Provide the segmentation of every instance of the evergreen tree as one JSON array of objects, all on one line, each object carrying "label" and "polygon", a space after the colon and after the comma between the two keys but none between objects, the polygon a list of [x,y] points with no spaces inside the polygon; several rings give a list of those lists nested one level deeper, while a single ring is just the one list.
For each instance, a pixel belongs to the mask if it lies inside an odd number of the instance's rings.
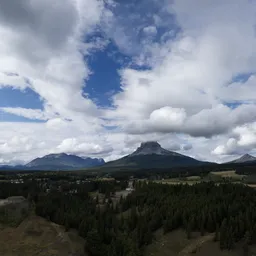
[{"label": "evergreen tree", "polygon": [[86,238],[85,251],[89,253],[92,256],[99,256],[103,255],[102,249],[102,245],[101,240],[99,234],[96,229],[92,229],[94,230],[89,231]]},{"label": "evergreen tree", "polygon": [[220,249],[226,249],[227,247],[228,232],[227,219],[225,218],[222,222],[220,230]]},{"label": "evergreen tree", "polygon": [[188,221],[186,230],[187,238],[187,239],[191,239],[191,225],[190,221]]},{"label": "evergreen tree", "polygon": [[219,241],[220,237],[220,231],[218,223],[217,223],[214,237],[214,241]]}]

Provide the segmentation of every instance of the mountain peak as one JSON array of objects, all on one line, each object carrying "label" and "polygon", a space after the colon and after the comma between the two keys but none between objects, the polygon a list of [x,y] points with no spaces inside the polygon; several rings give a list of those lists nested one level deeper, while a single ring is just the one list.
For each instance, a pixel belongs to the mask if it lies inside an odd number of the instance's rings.
[{"label": "mountain peak", "polygon": [[231,162],[232,163],[242,163],[247,162],[256,161],[256,157],[253,156],[249,154],[244,154],[244,155],[237,159]]},{"label": "mountain peak", "polygon": [[161,146],[158,142],[154,141],[149,141],[145,142],[142,142],[140,146],[137,149],[137,150],[130,155],[128,156],[146,155],[150,155],[154,154],[159,155],[165,155],[178,154],[167,150],[162,148]]},{"label": "mountain peak", "polygon": [[248,161],[255,160],[256,160],[256,158],[253,156],[249,154],[245,154],[239,159],[242,160]]},{"label": "mountain peak", "polygon": [[249,158],[253,157],[253,156],[247,153],[248,154],[245,154],[241,157],[251,157]]}]

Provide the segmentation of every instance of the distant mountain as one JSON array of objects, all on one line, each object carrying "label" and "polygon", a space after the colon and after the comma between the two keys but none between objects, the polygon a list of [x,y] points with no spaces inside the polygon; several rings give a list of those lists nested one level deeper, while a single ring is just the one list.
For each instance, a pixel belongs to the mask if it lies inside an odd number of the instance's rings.
[{"label": "distant mountain", "polygon": [[33,160],[24,166],[28,169],[45,170],[67,170],[92,167],[97,166],[103,165],[105,163],[103,159],[101,158],[92,158],[88,157],[84,158],[74,155],[70,155],[65,153],[60,153],[62,154],[50,154],[40,158],[37,158]]},{"label": "distant mountain", "polygon": [[256,163],[256,157],[253,156],[249,154],[246,154],[242,156],[241,157],[230,162],[228,163],[240,163],[253,162],[255,161]]},{"label": "distant mountain", "polygon": [[0,171],[10,171],[14,170],[12,171],[16,170],[20,170],[27,169],[22,165],[14,165],[16,166],[8,165],[0,165]]},{"label": "distant mountain", "polygon": [[160,144],[154,141],[148,141],[150,142],[145,142],[140,145],[133,153],[122,158],[117,160],[106,163],[103,167],[118,167],[139,168],[168,168],[186,166],[193,166],[206,164],[206,163],[184,155],[171,151],[162,148]]}]

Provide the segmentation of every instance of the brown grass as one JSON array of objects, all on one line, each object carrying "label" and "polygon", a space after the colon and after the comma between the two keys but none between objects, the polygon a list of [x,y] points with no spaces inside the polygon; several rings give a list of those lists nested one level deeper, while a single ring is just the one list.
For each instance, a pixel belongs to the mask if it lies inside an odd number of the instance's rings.
[{"label": "brown grass", "polygon": [[211,174],[223,177],[223,178],[225,177],[230,178],[241,179],[246,176],[244,175],[240,175],[235,172],[235,170],[231,170],[229,171],[213,172],[211,172]]},{"label": "brown grass", "polygon": [[186,180],[193,181],[200,181],[201,179],[201,177],[199,176],[190,176],[186,177]]},{"label": "brown grass", "polygon": [[83,255],[84,245],[84,241],[75,231],[65,232],[64,227],[58,225],[47,221],[40,217],[35,216],[31,216],[23,221],[17,228],[6,228],[0,231],[0,255],[9,256],[19,256],[23,255],[30,256],[60,256],[79,255]]}]

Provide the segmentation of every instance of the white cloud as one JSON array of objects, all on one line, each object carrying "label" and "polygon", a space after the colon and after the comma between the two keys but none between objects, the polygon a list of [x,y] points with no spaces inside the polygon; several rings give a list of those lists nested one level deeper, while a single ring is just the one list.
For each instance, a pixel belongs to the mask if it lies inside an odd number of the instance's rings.
[{"label": "white cloud", "polygon": [[167,133],[174,132],[185,133],[197,137],[203,136],[204,137],[211,137],[215,135],[228,133],[234,127],[254,121],[256,118],[256,105],[242,105],[234,109],[231,109],[223,104],[219,104],[209,109],[204,109],[193,115],[187,116],[186,112],[184,109],[168,107],[168,106],[155,110],[150,114],[148,119],[144,119],[128,122],[128,124],[124,126],[125,130],[133,134],[140,133],[138,134],[157,132]]},{"label": "white cloud", "polygon": [[250,152],[253,152],[255,148],[256,144],[256,124],[255,122],[250,124],[241,126],[234,128],[230,136],[232,137],[222,144],[217,146],[212,152],[213,154],[220,155],[239,155]]},{"label": "white cloud", "polygon": [[21,162],[27,162],[37,157],[52,153],[57,153],[61,152],[74,153],[84,156],[91,156],[96,155],[105,156],[112,151],[111,145],[108,141],[107,136],[104,132],[96,127],[85,122],[76,123],[76,122],[61,120],[57,119],[53,119],[45,123],[16,123],[0,122],[1,135],[0,144],[0,152],[1,158],[5,159],[6,162],[12,162],[13,160]]},{"label": "white cloud", "polygon": [[212,152],[213,154],[220,155],[224,155],[233,154],[237,148],[237,140],[234,138],[230,138],[225,145],[221,145],[215,148]]},{"label": "white cloud", "polygon": [[170,126],[171,130],[174,127],[180,127],[184,122],[186,118],[186,113],[184,109],[174,108],[166,106],[167,107],[165,107],[155,110],[151,113],[149,118],[152,123],[156,126],[161,126],[159,127],[166,126]]},{"label": "white cloud", "polygon": [[16,107],[17,108],[9,107],[2,107],[0,110],[5,111],[3,112],[14,114],[18,116],[22,116],[26,118],[31,119],[45,120],[49,119],[50,115],[48,115],[43,111],[39,109],[32,109]]},{"label": "white cloud", "polygon": [[233,132],[239,136],[239,140],[238,143],[240,146],[244,146],[255,147],[256,145],[256,123],[253,123],[253,124],[245,126],[235,128]]},{"label": "white cloud", "polygon": [[221,90],[220,97],[221,98],[227,101],[234,102],[239,102],[243,101],[250,102],[255,102],[256,94],[256,89],[255,91],[256,85],[256,79],[255,75],[250,75],[249,79],[245,82],[234,82],[225,87],[224,86]]},{"label": "white cloud", "polygon": [[67,138],[62,141],[53,152],[63,152],[80,154],[85,155],[94,155],[108,153],[112,151],[112,149],[110,146],[104,148],[104,145],[95,144],[94,142],[82,142],[80,141],[76,138]]},{"label": "white cloud", "polygon": [[67,127],[68,123],[69,122],[60,118],[53,118],[49,120],[46,123],[46,127],[49,129],[57,130],[62,129],[66,127]]},{"label": "white cloud", "polygon": [[147,35],[151,36],[155,36],[157,33],[157,28],[154,26],[148,26],[143,28],[143,32]]},{"label": "white cloud", "polygon": [[[256,42],[254,30],[256,22],[254,13],[256,5],[251,2],[238,1],[226,2],[217,1],[213,3],[199,1],[193,2],[193,6],[185,0],[175,2],[169,6],[170,13],[175,13],[178,24],[182,31],[176,39],[168,41],[155,47],[154,43],[151,46],[151,70],[140,70],[125,68],[120,72],[123,91],[114,96],[113,101],[117,110],[107,113],[109,117],[115,118],[115,122],[120,121],[128,132],[136,133],[151,132],[181,132],[190,134],[194,136],[210,136],[228,133],[232,128],[255,120],[255,104],[247,105],[243,104],[235,109],[229,108],[223,104],[230,101],[234,86],[227,86],[234,77],[242,73],[255,72],[256,51],[254,46]],[[151,114],[165,108],[182,109],[184,116],[180,125],[173,126],[173,120],[167,123],[166,118],[161,117],[161,121],[165,118],[165,122],[152,122]],[[256,100],[253,93],[249,94],[255,85],[251,84],[250,89],[245,88],[245,93],[239,98],[246,102]],[[242,14],[244,19],[238,19]],[[244,89],[241,84],[241,91]]]},{"label": "white cloud", "polygon": [[0,90],[3,87],[11,87],[17,89],[24,90],[28,85],[28,84],[25,78],[23,78],[16,74],[11,74],[0,72]]},{"label": "white cloud", "polygon": [[[91,100],[82,96],[82,89],[85,80],[89,77],[90,71],[85,62],[82,53],[87,54],[89,50],[88,45],[83,43],[84,39],[93,29],[100,20],[101,14],[103,9],[103,5],[101,1],[67,0],[53,2],[48,0],[43,2],[34,0],[14,1],[0,1],[0,37],[2,38],[0,44],[0,56],[1,60],[0,67],[0,79],[1,87],[6,86],[11,86],[22,89],[29,87],[41,96],[44,101],[45,108],[50,109],[52,113],[58,113],[62,116],[68,118],[94,118],[93,116],[99,115],[98,109]],[[16,112],[20,114],[24,113],[26,118],[30,113],[17,109]],[[18,76],[8,76],[7,73],[14,73]],[[24,78],[30,80],[27,84]],[[91,10],[86,13],[85,10]]]}]

